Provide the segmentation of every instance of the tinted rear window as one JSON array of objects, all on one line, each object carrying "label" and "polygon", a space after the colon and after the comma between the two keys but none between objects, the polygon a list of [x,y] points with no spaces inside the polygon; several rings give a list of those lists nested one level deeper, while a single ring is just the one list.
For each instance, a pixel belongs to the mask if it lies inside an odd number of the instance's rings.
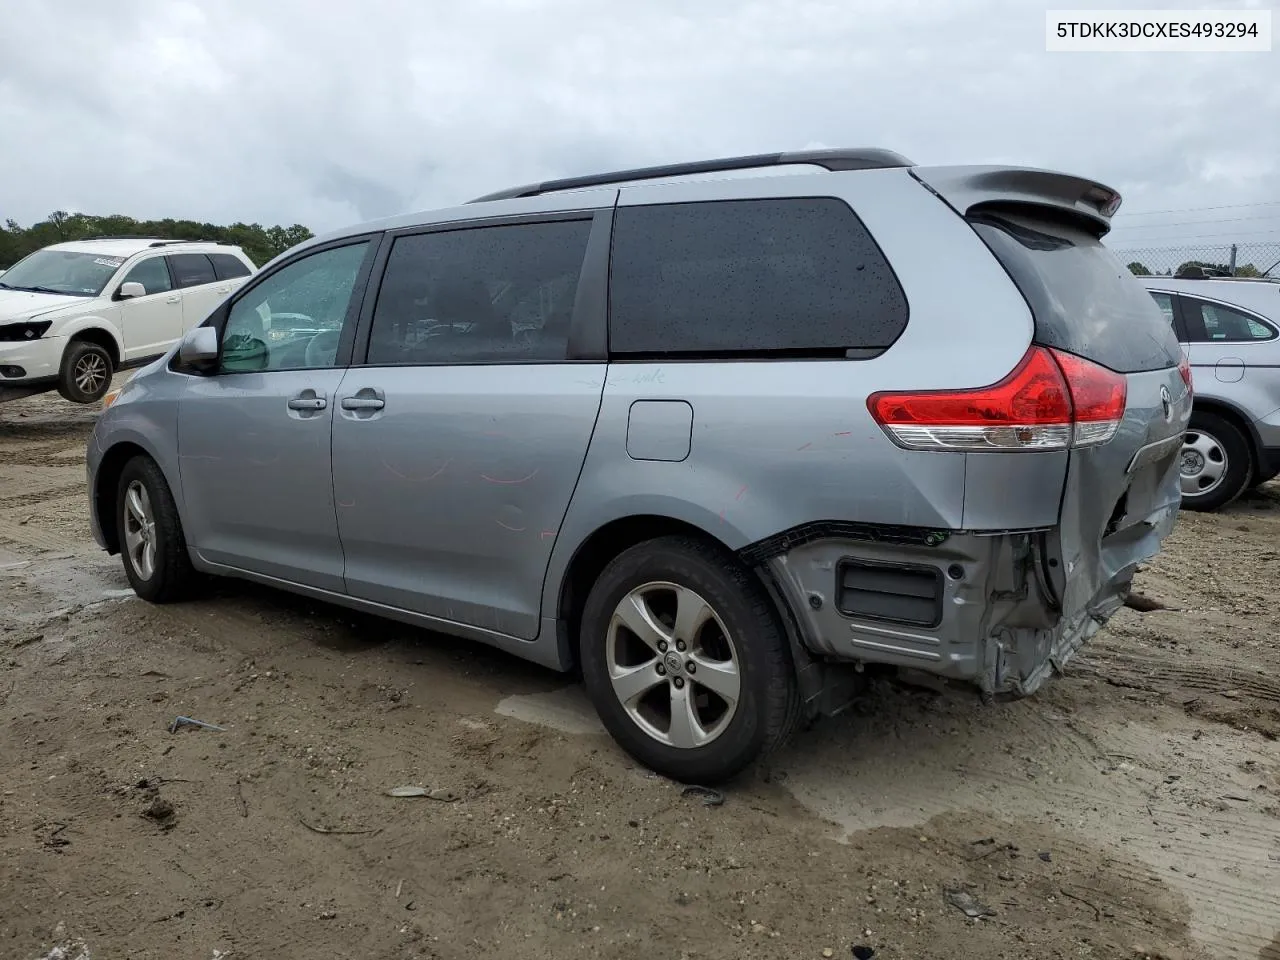
[{"label": "tinted rear window", "polygon": [[1151,296],[1124,264],[1095,237],[1071,225],[1005,212],[971,217],[971,224],[1006,269],[1030,305],[1035,321],[1036,342],[1070,352],[1119,372],[1128,373],[1163,369],[1177,364],[1182,357],[1177,337]]},{"label": "tinted rear window", "polygon": [[238,258],[230,254],[215,253],[208,255],[213,266],[218,280],[233,279],[250,275],[250,269]]},{"label": "tinted rear window", "polygon": [[829,197],[708,202],[625,207],[616,210],[611,268],[609,337],[610,353],[638,355],[756,355],[776,352],[789,355],[887,347],[902,333],[907,321],[907,300],[892,270],[864,225],[844,202]]}]

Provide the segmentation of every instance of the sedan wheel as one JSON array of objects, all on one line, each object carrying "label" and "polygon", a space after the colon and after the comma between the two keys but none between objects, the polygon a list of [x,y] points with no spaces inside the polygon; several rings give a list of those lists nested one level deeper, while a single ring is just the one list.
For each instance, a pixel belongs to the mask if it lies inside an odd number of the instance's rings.
[{"label": "sedan wheel", "polygon": [[1194,411],[1185,433],[1179,464],[1182,505],[1188,509],[1204,511],[1215,510],[1237,498],[1248,487],[1253,471],[1253,462],[1248,441],[1244,433],[1231,421],[1211,411]]},{"label": "sedan wheel", "polygon": [[1217,438],[1206,432],[1190,430],[1185,434],[1180,463],[1181,487],[1184,496],[1206,496],[1212,493],[1223,481],[1227,473],[1228,457],[1221,443]]}]

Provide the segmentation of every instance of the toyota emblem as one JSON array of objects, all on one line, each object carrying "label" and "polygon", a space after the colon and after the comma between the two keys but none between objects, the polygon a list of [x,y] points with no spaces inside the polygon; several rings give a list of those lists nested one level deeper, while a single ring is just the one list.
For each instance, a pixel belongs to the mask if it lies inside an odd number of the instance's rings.
[{"label": "toyota emblem", "polygon": [[1162,385],[1160,388],[1160,398],[1164,417],[1166,421],[1171,419],[1172,415],[1172,404],[1170,392],[1166,386]]}]

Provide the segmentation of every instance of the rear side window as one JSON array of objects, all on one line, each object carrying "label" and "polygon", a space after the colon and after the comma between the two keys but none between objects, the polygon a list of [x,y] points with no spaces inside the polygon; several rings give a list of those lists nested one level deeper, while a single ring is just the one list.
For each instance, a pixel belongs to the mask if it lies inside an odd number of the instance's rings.
[{"label": "rear side window", "polygon": [[1207,302],[1183,296],[1187,309],[1188,336],[1192,342],[1244,342],[1273,339],[1277,335],[1271,328],[1248,314],[1221,304]]},{"label": "rear side window", "polygon": [[177,288],[185,288],[214,282],[216,278],[215,271],[208,257],[203,254],[175,254],[168,257]]},{"label": "rear side window", "polygon": [[845,355],[845,351],[888,348],[906,327],[908,309],[903,289],[867,229],[845,202],[832,198],[790,198],[618,207],[615,216],[610,283],[609,348],[614,355]]},{"label": "rear side window", "polygon": [[208,255],[214,269],[217,280],[233,279],[250,275],[250,270],[240,259],[230,254],[216,253]]},{"label": "rear side window", "polygon": [[1177,336],[1154,299],[1125,265],[1095,237],[1074,225],[1003,211],[970,217],[971,224],[1004,267],[1032,309],[1037,343],[1070,352],[1122,373],[1158,370],[1177,365],[1182,356]]}]

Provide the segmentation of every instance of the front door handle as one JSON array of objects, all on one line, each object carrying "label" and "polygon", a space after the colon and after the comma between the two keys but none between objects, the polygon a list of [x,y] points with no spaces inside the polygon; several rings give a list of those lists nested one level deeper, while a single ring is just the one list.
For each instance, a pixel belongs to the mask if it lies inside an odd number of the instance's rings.
[{"label": "front door handle", "polygon": [[173,296],[166,299],[166,303],[177,303],[181,302],[181,296]]},{"label": "front door handle", "polygon": [[342,408],[348,410],[379,410],[383,409],[385,405],[384,400],[376,397],[370,397],[351,396],[342,399],[341,404]]},{"label": "front door handle", "polygon": [[288,400],[288,405],[289,409],[302,411],[317,411],[325,409],[327,402],[325,398],[321,397],[296,397]]}]

